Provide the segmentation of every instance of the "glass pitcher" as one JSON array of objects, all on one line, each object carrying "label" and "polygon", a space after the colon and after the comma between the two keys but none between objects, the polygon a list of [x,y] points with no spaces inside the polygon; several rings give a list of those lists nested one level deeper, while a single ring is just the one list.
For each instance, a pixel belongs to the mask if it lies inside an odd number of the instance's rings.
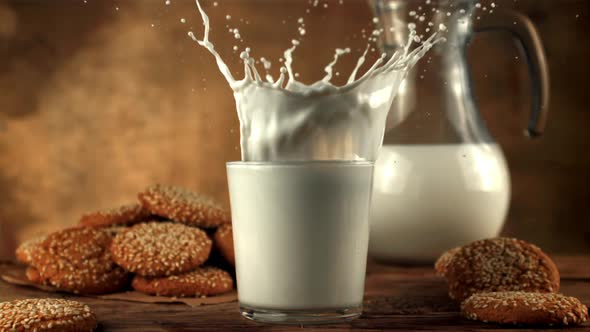
[{"label": "glass pitcher", "polygon": [[[408,22],[416,22],[419,27],[431,26],[429,35],[443,23],[447,28],[445,35],[447,41],[439,44],[426,55],[407,76],[389,114],[383,147],[375,166],[375,172],[369,253],[374,257],[387,260],[411,262],[427,262],[435,260],[443,251],[479,239],[497,236],[501,230],[506,216],[510,197],[510,182],[508,169],[501,149],[490,135],[480,116],[473,95],[466,50],[469,41],[477,31],[508,30],[521,42],[526,53],[531,75],[533,107],[527,130],[528,136],[535,137],[541,134],[546,119],[549,83],[547,64],[539,36],[531,22],[521,14],[497,8],[491,13],[474,14],[478,2],[468,0],[434,1],[425,9],[425,1],[401,0],[372,0],[371,5],[384,31],[382,35],[382,49],[391,54],[407,42],[409,34]],[[421,25],[415,12],[425,16]]]}]

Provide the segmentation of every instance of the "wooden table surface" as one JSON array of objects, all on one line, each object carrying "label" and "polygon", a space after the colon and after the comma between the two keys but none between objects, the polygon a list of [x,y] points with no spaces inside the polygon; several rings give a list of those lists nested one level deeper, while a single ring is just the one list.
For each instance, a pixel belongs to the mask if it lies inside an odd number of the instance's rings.
[{"label": "wooden table surface", "polygon": [[[306,330],[352,331],[381,330],[399,330],[404,331],[419,330],[476,331],[484,330],[489,331],[506,329],[505,327],[474,322],[463,319],[458,312],[459,306],[448,298],[444,281],[434,275],[431,266],[411,267],[389,266],[371,262],[368,269],[363,317],[346,324],[306,327]],[[0,301],[6,301],[25,298],[50,297],[68,297],[87,303],[97,314],[100,324],[99,331],[222,331],[239,330],[292,331],[302,329],[298,327],[259,324],[240,318],[237,302],[193,308],[183,304],[149,304],[102,300],[94,298],[73,296],[62,294],[51,294],[30,288],[15,286],[0,281]],[[554,257],[561,273],[561,291],[565,294],[578,297],[584,304],[590,305],[590,256]],[[567,329],[590,331],[590,323],[583,326]]]}]

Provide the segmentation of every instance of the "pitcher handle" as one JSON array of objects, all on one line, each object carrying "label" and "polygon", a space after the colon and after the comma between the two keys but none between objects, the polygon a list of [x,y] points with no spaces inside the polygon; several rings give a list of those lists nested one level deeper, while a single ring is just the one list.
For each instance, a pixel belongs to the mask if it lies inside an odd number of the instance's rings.
[{"label": "pitcher handle", "polygon": [[523,46],[525,53],[529,70],[531,84],[532,98],[532,108],[526,133],[530,137],[534,138],[542,135],[546,123],[550,97],[550,81],[548,64],[542,42],[538,32],[536,28],[529,18],[512,10],[496,10],[493,14],[487,15],[483,15],[476,26],[476,31],[480,32],[501,30],[510,32]]}]

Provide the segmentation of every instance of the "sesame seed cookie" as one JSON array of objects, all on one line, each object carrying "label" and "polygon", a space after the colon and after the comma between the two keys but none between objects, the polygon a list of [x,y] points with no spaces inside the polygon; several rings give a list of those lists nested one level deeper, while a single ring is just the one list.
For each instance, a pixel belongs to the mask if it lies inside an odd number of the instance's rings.
[{"label": "sesame seed cookie", "polygon": [[136,203],[136,204],[125,205],[117,208],[110,209],[92,212],[83,215],[80,220],[80,224],[87,227],[100,227],[123,226],[131,225],[140,222],[145,221],[150,217],[151,213],[141,205]]},{"label": "sesame seed cookie", "polygon": [[110,235],[113,237],[114,237],[121,232],[126,229],[127,229],[127,227],[119,226],[111,226],[113,227],[109,227],[101,228],[105,231]]},{"label": "sesame seed cookie", "polygon": [[558,292],[560,284],[559,272],[553,261],[539,248],[522,240],[507,238],[494,238],[474,242],[462,247],[454,254],[447,267],[446,275],[449,285],[449,297],[461,301],[476,293],[483,292],[508,291],[551,292]]},{"label": "sesame seed cookie", "polygon": [[111,252],[116,263],[127,270],[148,277],[160,277],[180,274],[193,270],[202,264],[208,259],[212,246],[212,242],[203,230],[176,223],[150,222],[135,225],[117,234],[111,246]]},{"label": "sesame seed cookie", "polygon": [[584,323],[588,318],[588,308],[577,299],[560,294],[548,293],[510,292],[491,292],[474,294],[463,302],[461,306],[462,314],[469,319],[502,324],[535,325],[578,325]]},{"label": "sesame seed cookie", "polygon": [[0,303],[0,331],[13,331],[17,332],[26,331],[71,332],[92,331],[97,327],[97,318],[87,305],[75,301],[60,299],[26,299]]},{"label": "sesame seed cookie", "polygon": [[126,272],[115,264],[108,249],[112,240],[111,236],[103,230],[90,228],[72,228],[50,234],[39,246],[38,250],[33,252],[31,265],[37,270],[41,279],[48,284],[64,291],[83,294],[100,294],[114,292],[123,288],[128,284],[128,276]]},{"label": "sesame seed cookie", "polygon": [[44,284],[46,283],[41,276],[36,268],[30,266],[26,268],[25,274],[26,276],[29,281],[36,284]]},{"label": "sesame seed cookie", "polygon": [[187,190],[179,187],[158,185],[154,185],[146,189],[145,191],[138,194],[139,200],[143,206],[154,214],[175,221],[184,223],[188,225],[206,228],[212,228],[231,222],[230,214],[217,202],[210,198]]},{"label": "sesame seed cookie", "polygon": [[233,237],[233,230],[231,224],[227,224],[219,227],[216,231],[213,238],[215,247],[220,251],[222,256],[230,263],[235,266],[235,259]]},{"label": "sesame seed cookie", "polygon": [[24,264],[31,264],[32,257],[32,253],[38,246],[41,243],[45,240],[46,236],[39,236],[26,241],[20,244],[17,248],[15,252],[16,260]]},{"label": "sesame seed cookie", "polygon": [[435,270],[437,275],[442,277],[446,276],[447,271],[455,253],[456,253],[460,250],[460,246],[449,250],[443,253],[438,259],[435,263]]},{"label": "sesame seed cookie", "polygon": [[233,280],[227,272],[215,267],[202,267],[192,271],[181,275],[158,278],[147,278],[139,276],[135,276],[132,283],[133,288],[140,292],[153,295],[164,296],[190,297],[195,296],[206,296],[222,294],[233,290]]}]

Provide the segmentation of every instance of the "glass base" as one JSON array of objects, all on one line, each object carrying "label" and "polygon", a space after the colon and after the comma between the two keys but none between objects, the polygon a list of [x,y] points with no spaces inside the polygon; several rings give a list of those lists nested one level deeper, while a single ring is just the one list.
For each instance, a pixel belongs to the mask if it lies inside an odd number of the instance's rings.
[{"label": "glass base", "polygon": [[301,310],[287,310],[265,309],[257,308],[249,306],[241,305],[240,310],[242,316],[251,320],[264,323],[284,324],[291,325],[304,325],[340,323],[350,321],[359,317],[362,312],[362,306],[349,308],[335,309]]}]

